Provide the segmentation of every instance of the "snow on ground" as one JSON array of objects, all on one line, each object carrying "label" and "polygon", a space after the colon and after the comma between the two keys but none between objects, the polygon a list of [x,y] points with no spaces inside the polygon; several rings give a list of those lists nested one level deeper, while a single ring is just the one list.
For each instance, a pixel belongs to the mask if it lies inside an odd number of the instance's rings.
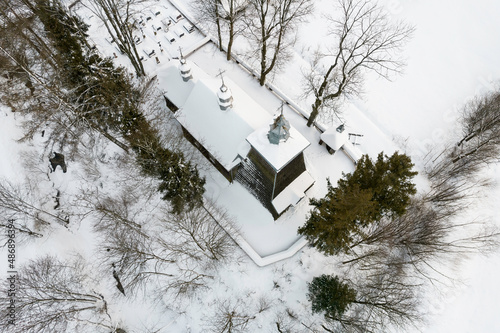
[{"label": "snow on ground", "polygon": [[[308,169],[317,183],[308,191],[306,197],[300,202],[299,206],[287,213],[274,223],[271,216],[265,209],[258,215],[260,223],[253,222],[252,218],[244,213],[238,214],[237,204],[229,199],[234,197],[239,198],[245,197],[245,194],[228,196],[229,201],[218,200],[223,204],[235,215],[245,237],[258,253],[265,256],[277,251],[282,251],[299,238],[296,233],[297,227],[303,225],[307,212],[311,209],[308,205],[309,198],[323,196],[326,192],[326,180],[328,176],[334,184],[340,178],[342,172],[350,172],[354,170],[354,165],[342,151],[330,156],[325,147],[318,144],[320,137],[320,132],[313,128],[308,128],[304,118],[285,105],[284,114],[294,128],[298,130],[311,144],[304,152]],[[281,104],[281,100],[266,88],[259,85],[255,78],[235,63],[226,61],[224,54],[220,53],[213,43],[208,43],[187,58],[210,75],[215,76],[222,70],[226,76],[243,88],[247,94],[275,117],[278,115]],[[391,141],[391,137],[384,133],[354,106],[350,105],[349,124],[353,124],[355,132],[364,134],[364,142],[358,149],[363,153],[369,153],[372,157],[383,151],[389,155],[398,147]],[[270,242],[261,234],[274,235],[276,230],[276,235],[280,235],[275,242]],[[255,201],[255,208],[263,207]],[[228,187],[241,187],[235,183]],[[248,200],[252,200],[252,196],[248,194]],[[264,229],[256,227],[261,224]],[[288,85],[280,88],[285,90]],[[218,188],[217,193],[223,190]]]},{"label": "snow on ground", "polygon": [[10,108],[0,105],[0,150],[2,157],[0,160],[0,176],[13,180],[18,180],[21,175],[18,171],[20,167],[19,144],[15,141],[23,137],[22,129],[17,126],[15,113],[11,112]]},{"label": "snow on ground", "polygon": [[[274,223],[272,217],[259,202],[238,183],[221,185],[212,182],[209,177],[207,186],[209,190],[217,193],[217,201],[228,209],[231,214],[236,217],[237,224],[246,240],[261,256],[267,256],[286,249],[300,238],[295,231],[303,224],[310,208],[308,204],[309,198],[323,196],[326,192],[326,180],[328,176],[334,184],[340,178],[342,172],[350,172],[354,170],[354,164],[340,151],[333,155],[329,154],[324,146],[318,145],[320,132],[313,128],[308,128],[304,118],[285,106],[284,115],[290,122],[311,144],[304,152],[307,168],[316,182],[299,204],[286,213]],[[266,88],[259,85],[255,78],[235,63],[226,61],[224,54],[219,52],[214,44],[208,43],[189,56],[188,60],[196,64],[210,75],[215,76],[223,69],[224,74],[241,87],[251,97],[273,116],[278,116],[281,100]],[[353,107],[352,118],[358,130],[362,131],[367,139],[359,148],[362,153],[368,153],[373,156],[382,150],[389,154],[396,149],[390,138],[383,133],[360,112]]]},{"label": "snow on ground", "polygon": [[[74,204],[64,201],[79,188],[70,185],[75,185],[77,174],[71,169],[71,161],[65,160],[70,169],[64,174],[59,166],[54,173],[49,173],[49,166],[48,155],[38,159],[40,153],[43,149],[41,132],[36,134],[33,141],[20,143],[16,141],[22,137],[21,116],[14,113],[8,108],[0,105],[0,151],[3,157],[0,161],[0,178],[9,181],[16,188],[23,189],[25,184],[30,184],[34,198],[40,198],[45,210],[57,214],[53,208],[55,204],[54,198],[58,189],[63,193],[60,203],[64,206]],[[17,243],[16,252],[16,268],[29,259],[46,254],[59,255],[65,257],[72,257],[78,254],[90,257],[96,241],[90,237],[89,226],[84,224],[74,223],[70,219],[70,224],[68,230],[57,225],[49,228],[44,232],[44,237],[36,239],[31,246],[19,243],[20,237],[16,238]],[[4,275],[7,270],[6,256],[0,262],[0,274]],[[35,160],[35,169],[27,170],[26,159]]]},{"label": "snow on ground", "polygon": [[[409,64],[402,75],[394,77],[392,82],[368,76],[362,99],[353,99],[344,114],[348,125],[353,127],[353,132],[364,134],[363,149],[372,154],[377,152],[378,141],[370,139],[370,132],[365,128],[370,127],[376,132],[380,131],[414,156],[417,165],[421,165],[419,160],[430,145],[438,144],[453,135],[456,120],[460,107],[476,94],[487,91],[497,86],[500,75],[500,64],[497,60],[500,50],[500,40],[495,36],[500,29],[500,22],[495,19],[500,10],[500,2],[488,0],[470,1],[386,0],[386,5],[392,19],[406,21],[416,26],[416,33],[404,52]],[[457,291],[467,293],[456,296],[458,304],[444,305],[438,309],[439,316],[434,317],[428,327],[422,329],[426,332],[498,332],[499,320],[495,312],[500,290],[495,281],[498,265],[499,255],[495,254],[489,260],[475,259],[473,265],[464,267],[462,274],[471,277],[465,286]],[[300,28],[300,38],[292,61],[283,72],[272,77],[273,83],[295,100],[301,102],[301,71],[307,66],[303,59],[308,57],[320,39],[325,42],[326,27],[322,20],[323,14],[331,11],[332,1],[315,1],[316,10],[314,18]],[[215,50],[207,51],[204,57],[200,51],[190,57],[194,61],[205,62],[208,68],[212,58],[217,55]],[[259,102],[271,110],[279,106],[257,92]],[[495,201],[484,209],[498,220],[499,214]],[[262,88],[255,83],[249,94]],[[234,68],[235,64],[227,64],[222,69]],[[213,66],[213,75],[220,69]],[[500,193],[496,192],[493,198],[498,198]],[[303,102],[303,106],[307,108],[309,103]],[[436,303],[440,303],[441,298],[437,297]]]},{"label": "snow on ground", "polygon": [[[143,64],[147,73],[153,76],[153,72],[158,71],[162,66],[180,55],[179,48],[185,52],[189,52],[189,46],[195,45],[203,41],[204,36],[195,28],[191,33],[187,29],[189,21],[183,17],[177,18],[178,13],[174,6],[168,1],[162,1],[160,2],[144,2],[138,11],[137,18],[140,29],[135,36],[137,43],[137,49],[139,53],[143,58]],[[90,24],[89,32],[90,38],[104,56],[115,57],[118,63],[128,68],[131,73],[134,72],[127,57],[121,54],[115,44],[108,34],[105,27],[97,17],[88,8],[81,6],[77,6],[77,12],[86,22]]]},{"label": "snow on ground", "polygon": [[500,52],[500,42],[498,38],[499,22],[494,18],[500,11],[500,1],[482,0],[471,2],[446,0],[442,1],[414,0],[412,1],[397,1],[399,5],[392,11],[394,19],[402,19],[416,26],[415,35],[406,48],[405,55],[408,60],[408,65],[403,75],[391,82],[370,78],[366,85],[366,98],[361,103],[362,109],[372,117],[378,119],[390,132],[405,138],[409,137],[416,149],[415,153],[423,154],[426,144],[438,143],[448,135],[449,131],[453,130],[458,111],[469,99],[482,92],[488,91],[498,86],[500,75],[500,64],[497,59]]},{"label": "snow on ground", "polygon": [[[500,64],[497,60],[500,50],[500,41],[495,34],[500,28],[496,15],[500,12],[500,1],[482,0],[473,2],[462,0],[445,0],[437,2],[428,0],[387,0],[391,15],[396,19],[404,19],[417,26],[414,38],[407,47],[408,66],[403,75],[390,82],[370,77],[366,83],[363,99],[353,100],[346,110],[347,123],[354,131],[365,135],[362,150],[373,155],[383,149],[388,153],[396,147],[391,138],[408,138],[408,148],[415,157],[419,157],[428,144],[439,143],[453,129],[458,109],[469,98],[496,85],[500,72]],[[445,302],[440,295],[429,305],[436,314],[422,331],[434,333],[455,332],[500,332],[500,320],[497,314],[500,291],[496,278],[500,272],[500,256],[496,254],[487,259],[476,258],[461,269],[466,284],[448,291]],[[304,222],[308,197],[318,197],[326,192],[326,182],[317,180],[316,184],[296,208],[289,211],[276,223],[267,223],[270,215],[249,198],[249,193],[237,184],[229,185],[221,175],[211,172],[207,181],[207,193],[231,204],[227,208],[232,215],[247,218],[242,223],[252,226],[243,232],[250,243],[254,243],[262,256],[288,246],[296,240],[296,227]],[[301,268],[296,258],[269,267],[256,269],[249,260],[243,260],[239,268],[231,267],[222,286],[216,291],[247,288],[262,289],[273,295],[278,292],[270,286],[276,270],[287,269],[302,281],[281,289],[281,298],[303,300],[306,280],[312,275],[326,272],[321,259],[306,248],[300,255]],[[272,113],[279,108],[280,100],[268,93],[248,74],[238,69],[236,64],[225,61],[223,56],[210,43],[188,57],[214,77],[221,68],[264,108]],[[331,1],[316,1],[316,18],[301,28],[301,39],[295,49],[294,61],[284,72],[274,77],[274,83],[295,100],[300,96],[301,69],[304,63],[301,57],[314,48],[322,30],[320,12],[328,12]],[[323,177],[329,175],[333,182],[340,176],[340,172],[353,170],[352,162],[343,154],[328,155],[324,146],[318,146],[319,132],[306,127],[302,117],[285,107],[285,116],[312,144],[306,151],[307,169]],[[0,150],[5,157],[0,160],[0,174],[10,179],[24,178],[18,171],[16,154],[20,151],[12,140],[20,137],[21,131],[14,126],[14,114],[3,107],[0,111]],[[155,50],[161,64],[145,56],[148,74],[158,73],[177,53],[178,44],[172,44],[148,30],[142,48]],[[69,247],[83,251],[91,247],[78,235],[73,238],[66,232],[58,232],[50,243],[55,252],[66,252]],[[118,63],[128,63],[104,38],[103,27],[91,18],[91,35],[104,54],[111,56],[116,52]],[[500,192],[497,188],[485,204],[485,212],[499,217],[497,202]],[[207,314],[209,310],[198,307],[188,310],[189,315]],[[182,318],[177,322],[179,331],[186,331],[187,324]],[[49,247],[41,245],[23,256],[35,255],[40,249]],[[188,45],[202,40],[202,35],[194,35]],[[191,325],[194,332],[199,331],[199,320]],[[124,313],[133,316],[135,309],[123,309]],[[1,260],[2,273],[5,262]],[[165,52],[160,51],[159,41]]]},{"label": "snow on ground", "polygon": [[[426,150],[427,145],[439,144],[453,133],[458,110],[471,98],[480,93],[488,91],[498,86],[500,75],[500,41],[498,34],[500,23],[496,18],[500,12],[500,1],[481,0],[472,2],[463,0],[456,1],[448,0],[440,1],[414,0],[410,1],[396,1],[392,12],[394,19],[404,19],[415,25],[417,30],[405,53],[408,59],[408,65],[403,75],[390,82],[371,78],[366,85],[364,101],[359,103],[362,110],[394,135],[408,139],[412,155],[418,159]],[[456,278],[464,278],[464,286],[449,291],[450,301],[436,295],[434,305],[439,304],[428,326],[421,329],[425,332],[434,333],[457,332],[500,332],[500,319],[498,315],[498,302],[500,291],[497,280],[500,273],[500,254],[497,252],[487,259],[476,257],[461,269]],[[500,212],[498,208],[499,188],[490,195],[482,211],[500,225]],[[497,165],[491,175],[500,181]]]}]

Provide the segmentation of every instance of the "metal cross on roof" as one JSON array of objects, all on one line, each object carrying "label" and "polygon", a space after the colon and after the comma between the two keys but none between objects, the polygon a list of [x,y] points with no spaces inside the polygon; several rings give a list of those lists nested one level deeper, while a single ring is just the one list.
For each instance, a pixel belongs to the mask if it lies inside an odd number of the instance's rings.
[{"label": "metal cross on roof", "polygon": [[278,108],[280,111],[280,115],[283,116],[283,110],[285,102],[283,101],[281,101],[281,104],[279,108]]},{"label": "metal cross on roof", "polygon": [[223,70],[219,69],[219,72],[216,76],[220,77],[222,81],[222,84],[224,87],[225,83],[224,85],[224,80],[222,74],[225,73],[225,70]]}]

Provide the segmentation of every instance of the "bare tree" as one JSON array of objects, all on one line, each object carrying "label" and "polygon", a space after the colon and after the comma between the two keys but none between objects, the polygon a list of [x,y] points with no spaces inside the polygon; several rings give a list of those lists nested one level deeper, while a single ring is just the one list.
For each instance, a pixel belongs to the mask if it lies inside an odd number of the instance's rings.
[{"label": "bare tree", "polygon": [[123,228],[118,227],[114,230],[108,232],[103,239],[101,256],[107,264],[107,268],[110,272],[112,268],[116,271],[127,294],[133,294],[138,290],[145,290],[147,283],[151,281],[161,280],[174,275],[166,272],[173,269],[170,265],[176,262],[168,255],[168,252],[158,248],[156,242],[148,236]]},{"label": "bare tree", "polygon": [[165,273],[175,261],[166,250],[159,248],[155,237],[147,225],[143,225],[144,220],[138,218],[131,196],[124,193],[113,198],[97,191],[82,193],[81,198],[88,198],[84,204],[95,218],[94,223],[94,228],[100,239],[100,257],[103,262],[103,274],[112,274],[119,280],[127,294],[133,294],[140,289],[144,289],[147,282],[160,276],[169,278],[173,274]]},{"label": "bare tree", "polygon": [[348,282],[356,291],[356,298],[352,302],[348,310],[342,316],[333,318],[326,317],[327,321],[322,327],[325,331],[332,332],[368,332],[372,333],[383,331],[390,327],[400,330],[405,330],[411,325],[415,326],[423,320],[423,315],[420,310],[420,300],[421,286],[393,272],[393,267],[386,266],[362,276],[358,274],[359,278],[354,281]]},{"label": "bare tree", "polygon": [[456,143],[447,145],[436,154],[430,154],[427,158],[428,175],[435,184],[444,184],[454,180],[455,182],[468,181],[470,176],[477,174],[481,168],[489,164],[497,162],[500,154],[500,92],[494,91],[473,99],[463,107],[459,120],[460,134],[457,139]]},{"label": "bare tree", "polygon": [[325,54],[318,53],[312,65],[312,72],[306,75],[306,93],[314,95],[315,101],[312,105],[312,111],[307,124],[311,126],[318,115],[322,110],[340,97],[359,93],[363,80],[363,73],[368,72],[373,72],[384,78],[389,78],[390,74],[399,72],[405,63],[394,55],[406,44],[413,32],[413,27],[400,23],[394,25],[390,23],[388,18],[381,7],[371,0],[338,0],[340,7],[340,14],[338,18],[329,17],[329,22],[331,26],[329,34],[336,44],[333,49]]},{"label": "bare tree", "polygon": [[[93,202],[91,203],[93,212],[97,219],[96,220],[94,226],[94,230],[99,233],[104,233],[112,231],[118,228],[126,230],[129,232],[139,234],[146,239],[150,237],[142,230],[143,228],[142,221],[138,222],[135,221],[135,214],[130,211],[133,204],[131,200],[133,200],[134,196],[130,196],[126,193],[122,193],[114,198],[94,192],[96,197],[91,199]],[[88,193],[83,194],[88,196]]]},{"label": "bare tree", "polygon": [[[175,254],[169,250],[173,247],[168,244],[168,240],[162,237],[148,236],[119,227],[114,230],[108,232],[103,240],[101,256],[118,277],[127,295],[134,294],[140,290],[153,292],[155,296],[161,298],[168,294],[173,297],[188,296],[200,288],[205,288],[209,279],[214,278],[203,270],[197,262],[191,260],[177,261],[178,254],[182,249],[177,250]],[[172,233],[169,237],[176,237]]]},{"label": "bare tree", "polygon": [[133,7],[139,3],[144,2],[144,0],[135,0],[131,1],[121,0],[88,0],[89,7],[93,12],[103,23],[109,33],[121,52],[125,54],[129,59],[136,72],[137,76],[143,76],[146,74],[134,40],[134,17]]},{"label": "bare tree", "polygon": [[464,108],[461,115],[462,137],[456,144],[457,150],[453,152],[453,157],[452,162],[456,163],[469,156],[473,155],[477,161],[483,165],[497,161],[500,151],[500,92],[496,91],[477,98],[468,103]]},{"label": "bare tree", "polygon": [[456,216],[456,210],[449,211],[447,208],[433,207],[432,203],[425,200],[415,198],[409,206],[407,211],[403,216],[388,218],[384,218],[366,230],[363,237],[359,238],[357,242],[352,245],[350,254],[343,264],[351,264],[355,263],[363,265],[364,269],[376,265],[390,257],[393,258],[393,264],[398,263],[413,266],[418,273],[424,273],[429,267],[438,272],[438,258],[464,256],[475,253],[488,253],[497,248],[499,241],[499,231],[484,221],[466,221],[458,224],[453,220]]},{"label": "bare tree", "polygon": [[249,8],[250,14],[246,16],[248,29],[247,30],[248,37],[251,41],[256,50],[259,61],[260,69],[260,76],[259,81],[260,85],[264,85],[267,75],[277,67],[287,61],[287,51],[295,42],[295,37],[294,33],[298,23],[305,20],[312,10],[312,0],[249,0]]},{"label": "bare tree", "polygon": [[248,332],[247,326],[256,316],[248,313],[248,309],[246,309],[240,300],[223,299],[217,299],[215,302],[213,315],[206,320],[206,328],[208,332],[219,333],[225,333]]},{"label": "bare tree", "polygon": [[[52,206],[48,209],[41,204],[45,201],[36,192],[35,186],[28,181],[22,186],[17,186],[4,179],[0,179],[0,211],[4,217],[13,221],[11,226],[22,235],[33,237],[42,237],[41,231],[44,225],[49,225],[54,222],[67,228],[70,218],[61,212],[54,211]],[[1,226],[7,228],[8,226],[7,221],[2,221]]]},{"label": "bare tree", "polygon": [[172,236],[162,237],[167,240],[163,245],[170,249],[171,253],[181,258],[188,257],[196,261],[208,260],[210,262],[226,261],[233,256],[235,244],[221,224],[228,230],[233,230],[234,228],[228,214],[212,202],[206,201],[204,205],[179,214],[171,214],[165,213],[165,217],[162,222],[166,231]]},{"label": "bare tree", "polygon": [[296,318],[292,318],[287,312],[281,312],[276,314],[273,325],[275,329],[275,332],[282,333],[287,333],[304,332],[303,328],[299,326],[299,322]]},{"label": "bare tree", "polygon": [[[56,53],[45,37],[40,26],[40,22],[34,19],[35,15],[33,12],[34,5],[31,1],[25,0],[0,0],[0,21],[3,24],[0,26],[1,34],[1,39],[3,46],[7,48],[7,43],[17,47],[17,51],[21,52],[27,49],[33,50],[40,58],[44,59],[45,64],[48,64],[54,71],[57,67]],[[24,44],[27,46],[19,47]]]},{"label": "bare tree", "polygon": [[196,0],[193,4],[198,20],[202,22],[206,22],[210,24],[214,24],[217,35],[220,52],[223,51],[224,37],[227,36],[227,42],[226,46],[227,52],[227,61],[231,60],[232,48],[235,37],[242,32],[243,26],[239,24],[243,17],[247,6],[247,0]]},{"label": "bare tree", "polygon": [[122,293],[135,294],[140,290],[144,292],[153,290],[157,296],[167,293],[175,297],[190,295],[199,288],[204,288],[209,280],[213,278],[211,271],[232,256],[234,251],[234,243],[217,222],[225,223],[225,213],[214,207],[206,208],[198,207],[189,212],[185,212],[180,215],[171,214],[161,201],[150,200],[146,195],[142,195],[143,189],[129,189],[126,185],[120,195],[112,197],[98,191],[85,192],[80,196],[86,202],[84,205],[90,214],[95,217],[94,228],[101,240],[100,256],[105,264],[103,274],[112,274],[123,288]]},{"label": "bare tree", "polygon": [[[85,273],[86,268],[83,261],[65,262],[50,256],[45,256],[32,261],[20,268],[17,275],[13,277],[8,285],[2,284],[2,295],[0,301],[2,305],[2,315],[0,321],[0,327],[3,332],[19,333],[23,332],[66,332],[70,331],[87,332],[115,332],[111,318],[108,313],[106,299],[101,295],[87,286],[98,284]],[[15,325],[8,324],[10,319],[9,312],[10,299],[6,297],[14,284],[15,297]]]},{"label": "bare tree", "polygon": [[246,5],[246,0],[226,0],[221,3],[224,11],[222,17],[226,23],[228,31],[227,36],[228,36],[227,49],[227,61],[231,60],[232,48],[234,42],[235,36],[242,32],[243,28],[238,26],[238,24],[245,12]]},{"label": "bare tree", "polygon": [[208,30],[212,30],[212,24],[215,24],[215,28],[218,40],[219,51],[223,51],[222,25],[221,11],[220,7],[222,6],[220,0],[201,0],[195,1],[192,4],[197,20],[201,23],[208,23]]}]

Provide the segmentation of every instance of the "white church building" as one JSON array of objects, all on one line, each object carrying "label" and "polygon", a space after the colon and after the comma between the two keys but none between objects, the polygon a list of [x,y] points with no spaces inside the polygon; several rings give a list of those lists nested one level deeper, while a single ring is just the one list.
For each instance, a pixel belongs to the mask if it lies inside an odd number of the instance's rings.
[{"label": "white church building", "polygon": [[281,111],[273,117],[272,113],[265,110],[228,77],[211,77],[196,65],[181,57],[178,63],[173,61],[161,74],[165,79],[164,94],[165,102],[181,126],[185,137],[200,150],[203,154],[229,182],[239,181],[271,212],[275,220],[289,207],[295,205],[305,196],[305,192],[314,184],[314,180],[306,169],[303,152],[311,143],[289,124]]}]

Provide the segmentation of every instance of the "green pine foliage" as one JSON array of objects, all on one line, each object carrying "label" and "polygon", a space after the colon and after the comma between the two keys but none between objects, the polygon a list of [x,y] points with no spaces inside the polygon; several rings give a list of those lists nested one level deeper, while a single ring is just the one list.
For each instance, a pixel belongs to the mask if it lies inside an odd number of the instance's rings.
[{"label": "green pine foliage", "polygon": [[184,155],[180,153],[172,153],[165,149],[166,162],[159,171],[159,178],[161,182],[159,186],[159,190],[163,196],[163,200],[168,200],[172,207],[172,212],[178,214],[184,211],[188,211],[201,204],[204,190],[205,179],[200,176],[196,166],[192,166],[190,162],[186,161]]},{"label": "green pine foliage", "polygon": [[201,177],[197,168],[186,160],[182,152],[174,152],[163,147],[159,139],[159,135],[150,126],[141,114],[134,118],[128,126],[132,129],[127,137],[133,149],[136,153],[138,162],[144,174],[157,178],[161,181],[158,189],[162,194],[163,200],[168,200],[172,207],[172,212],[178,214],[182,212],[193,208],[202,204],[202,198],[204,191],[205,178]]},{"label": "green pine foliage", "polygon": [[319,199],[311,199],[310,204],[315,207],[310,213],[306,224],[298,229],[299,234],[305,235],[310,244],[315,247],[320,251],[328,255],[334,255],[340,252],[347,252],[351,243],[353,242],[355,235],[360,233],[362,227],[367,225],[367,221],[370,220],[376,210],[376,204],[371,200],[374,194],[369,190],[361,190],[358,185],[346,187],[342,190],[333,187],[328,180],[328,193],[325,198]]},{"label": "green pine foliage", "polygon": [[58,63],[63,70],[61,72],[64,76],[65,80],[72,85],[77,85],[83,82],[87,74],[87,70],[85,66],[85,55],[82,50],[82,46],[85,42],[87,36],[88,26],[79,17],[69,15],[65,9],[59,1],[37,0],[32,6],[33,11],[42,22],[45,28],[47,35],[52,42],[53,46],[57,51]]},{"label": "green pine foliage", "polygon": [[37,0],[32,8],[44,25],[47,36],[51,40],[59,58],[58,63],[61,67],[58,72],[62,81],[68,90],[67,99],[78,107],[80,121],[100,129],[102,133],[118,133],[127,141],[137,157],[137,162],[144,174],[160,180],[159,189],[163,199],[170,201],[173,213],[180,213],[201,204],[205,181],[200,175],[197,168],[188,161],[182,152],[174,152],[162,146],[159,133],[149,123],[140,110],[141,94],[131,81],[127,72],[123,67],[115,67],[111,58],[102,58],[96,53],[90,50],[85,52],[87,25],[77,17],[69,15],[59,1]]},{"label": "green pine foliage", "polygon": [[399,216],[405,213],[411,197],[416,193],[416,186],[410,181],[418,172],[412,171],[413,165],[409,156],[395,152],[391,157],[380,153],[376,161],[372,161],[367,155],[363,156],[358,163],[355,171],[350,174],[344,174],[334,188],[328,180],[328,192],[324,198],[310,200],[310,204],[315,207],[310,213],[304,226],[298,229],[299,234],[304,235],[312,245],[322,252],[328,255],[335,255],[342,252],[347,253],[356,237],[363,235],[363,228],[385,216]]},{"label": "green pine foliage", "polygon": [[375,220],[381,218],[382,216],[395,214],[399,216],[405,213],[412,195],[416,194],[416,186],[410,181],[418,173],[412,170],[414,165],[411,160],[407,155],[396,152],[391,156],[387,156],[380,152],[375,162],[370,159],[368,155],[364,155],[358,162],[356,170],[351,174],[345,175],[345,179],[340,180],[338,186],[341,187],[348,186],[352,184],[358,184],[361,189],[371,190],[373,194],[372,201],[377,202],[376,211],[372,218]]},{"label": "green pine foliage", "polygon": [[332,276],[324,274],[318,277],[314,277],[311,283],[308,283],[308,292],[307,296],[312,305],[312,313],[318,313],[325,312],[325,317],[335,320],[336,319],[340,319],[343,314],[356,299],[356,291],[345,283],[341,282],[337,276]]},{"label": "green pine foliage", "polygon": [[108,128],[123,133],[127,133],[135,124],[130,121],[130,115],[137,115],[141,113],[137,106],[141,103],[140,93],[127,76],[126,70],[122,67],[115,67],[110,58],[101,59],[95,56],[88,59],[88,65],[91,70],[85,83],[75,87],[73,94],[82,108],[82,115],[88,120],[93,122],[95,126],[99,126],[105,130]]},{"label": "green pine foliage", "polygon": [[127,77],[126,69],[119,67],[115,67],[111,58],[102,58],[95,52],[91,51],[85,52],[84,47],[86,40],[88,27],[81,19],[76,16],[69,15],[59,1],[37,0],[34,6],[34,11],[43,23],[47,36],[51,41],[58,59],[57,63],[60,67],[57,73],[62,83],[68,88],[67,99],[78,106],[80,121],[91,122],[93,126],[106,130],[110,128],[116,130],[120,122],[120,114],[135,106],[139,100],[139,94]]}]

